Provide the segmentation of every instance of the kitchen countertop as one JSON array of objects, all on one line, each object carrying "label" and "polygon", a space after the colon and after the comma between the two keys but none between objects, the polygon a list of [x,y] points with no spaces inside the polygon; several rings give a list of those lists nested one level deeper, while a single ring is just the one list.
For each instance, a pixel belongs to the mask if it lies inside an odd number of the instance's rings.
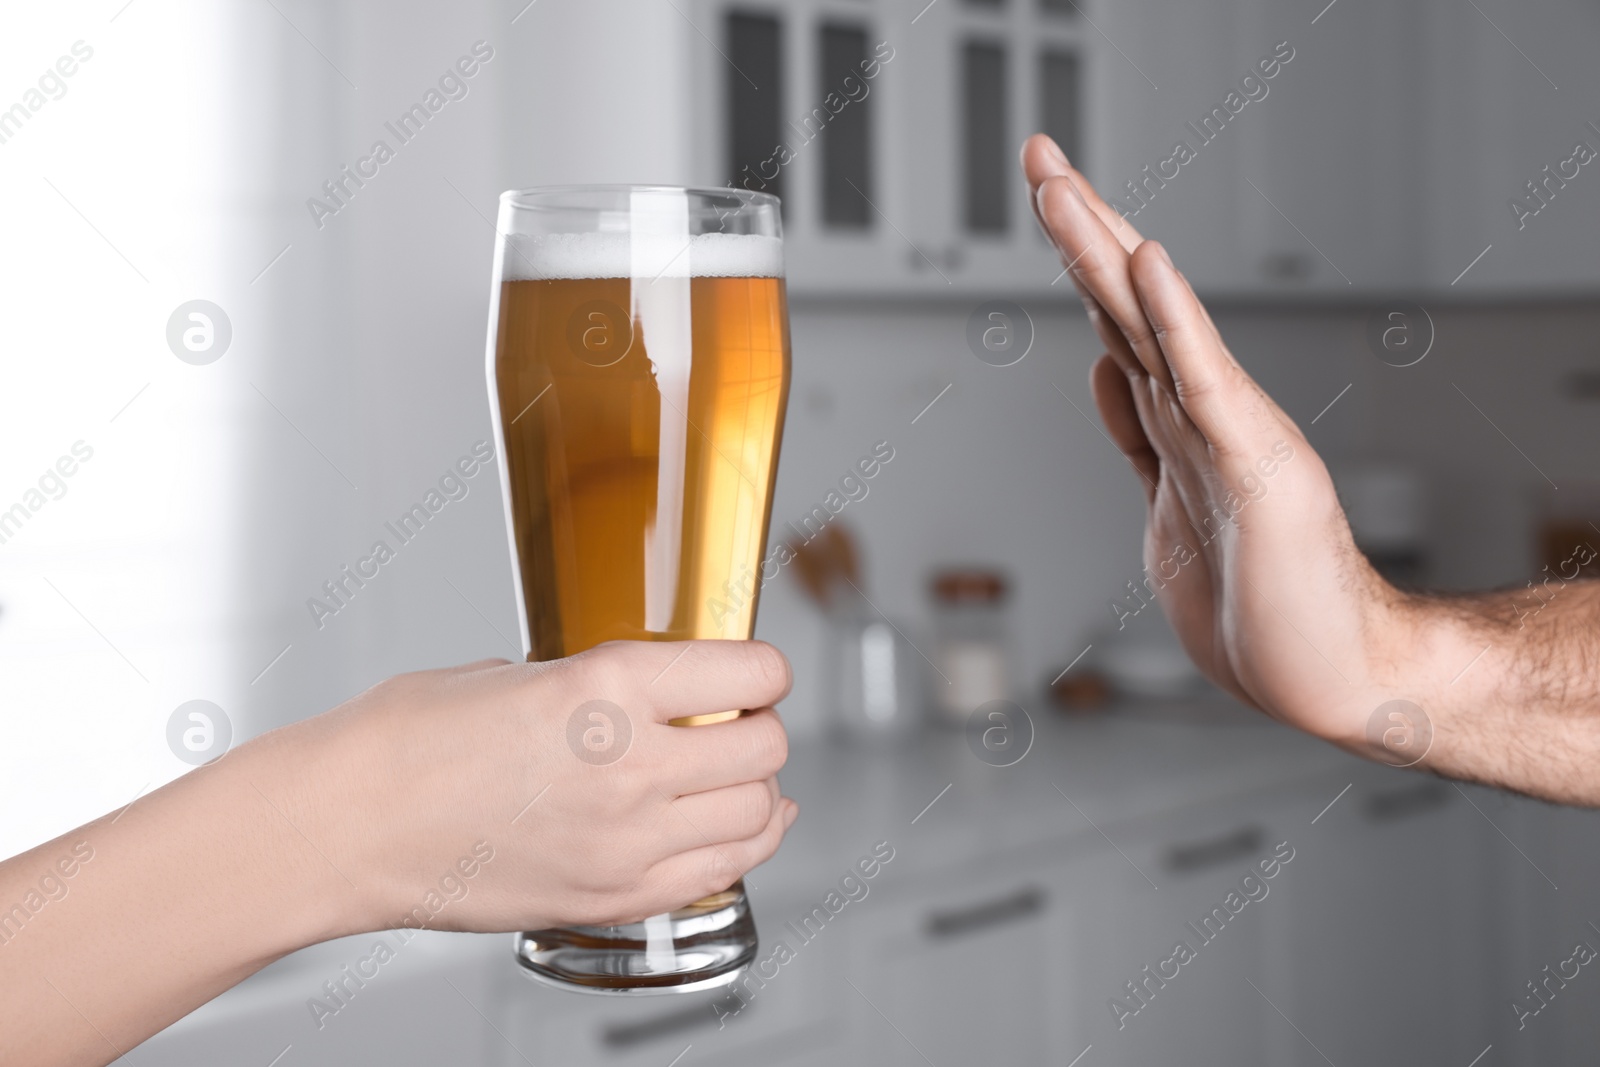
[{"label": "kitchen countertop", "polygon": [[[1371,766],[1360,759],[1217,695],[1187,701],[1123,703],[1096,713],[1034,712],[1035,741],[1023,759],[1009,767],[988,766],[971,751],[961,730],[933,728],[903,748],[876,749],[823,740],[795,743],[780,779],[786,793],[801,803],[801,814],[777,857],[748,878],[754,897],[771,887],[828,881],[827,871],[843,872],[876,841],[897,845],[896,879],[1053,843],[1101,843],[1100,830],[1117,837],[1160,815],[1246,793],[1266,791],[1325,775],[1331,778]],[[915,849],[897,848],[914,839]]]}]

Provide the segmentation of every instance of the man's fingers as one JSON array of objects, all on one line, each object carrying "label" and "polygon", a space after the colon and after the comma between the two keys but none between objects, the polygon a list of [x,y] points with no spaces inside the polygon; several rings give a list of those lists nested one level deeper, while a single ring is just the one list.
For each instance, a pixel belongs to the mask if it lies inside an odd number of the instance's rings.
[{"label": "man's fingers", "polygon": [[1051,177],[1062,176],[1069,179],[1094,213],[1127,251],[1132,252],[1143,240],[1142,236],[1116,211],[1107,204],[1083,175],[1075,169],[1056,143],[1045,134],[1035,134],[1026,141],[1021,152],[1022,169],[1029,186],[1030,200],[1034,205],[1035,218],[1044,226],[1034,195],[1042,184]]},{"label": "man's fingers", "polygon": [[1090,375],[1092,392],[1109,436],[1129,461],[1140,478],[1148,502],[1153,502],[1160,473],[1160,462],[1140,422],[1127,374],[1108,354],[1100,357],[1092,367]]},{"label": "man's fingers", "polygon": [[1171,380],[1158,343],[1141,306],[1129,272],[1130,257],[1066,177],[1052,177],[1040,186],[1037,197],[1039,209],[1049,232],[1073,275],[1074,282],[1086,296],[1085,302],[1094,320],[1096,305],[1111,318],[1115,329],[1096,321],[1096,327],[1115,357],[1118,331],[1148,375],[1170,388]]},{"label": "man's fingers", "polygon": [[1209,444],[1223,452],[1237,452],[1259,446],[1262,433],[1273,428],[1258,425],[1261,412],[1248,387],[1248,378],[1220,343],[1199,302],[1175,268],[1159,243],[1147,242],[1132,257],[1132,275],[1141,305],[1170,367],[1175,393],[1184,411]]}]

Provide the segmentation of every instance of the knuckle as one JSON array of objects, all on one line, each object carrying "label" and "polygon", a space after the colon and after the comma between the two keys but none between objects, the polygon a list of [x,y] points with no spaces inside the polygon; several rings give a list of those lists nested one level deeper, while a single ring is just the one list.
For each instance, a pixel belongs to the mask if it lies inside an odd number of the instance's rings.
[{"label": "knuckle", "polygon": [[788,740],[786,731],[778,717],[769,710],[750,718],[754,728],[750,733],[750,745],[749,758],[753,769],[763,779],[772,777],[786,764],[788,753]]},{"label": "knuckle", "polygon": [[1124,334],[1135,348],[1144,348],[1159,347],[1159,339],[1158,334],[1149,324],[1147,320],[1141,319],[1136,319],[1123,326]]},{"label": "knuckle", "polygon": [[762,641],[755,641],[750,643],[751,669],[766,691],[777,693],[787,693],[791,680],[791,670],[789,662],[782,652],[769,643]]},{"label": "knuckle", "polygon": [[741,795],[738,801],[739,809],[737,817],[737,833],[740,839],[756,836],[767,826],[771,819],[774,802],[770,792],[763,783],[753,783],[741,788]]},{"label": "knuckle", "polygon": [[707,849],[696,880],[696,898],[708,896],[722,891],[728,888],[743,875],[743,871],[737,866],[738,856],[724,847],[723,849]]},{"label": "knuckle", "polygon": [[781,843],[784,831],[781,824],[772,824],[761,834],[749,842],[746,856],[743,861],[747,870],[764,863],[775,855]]}]

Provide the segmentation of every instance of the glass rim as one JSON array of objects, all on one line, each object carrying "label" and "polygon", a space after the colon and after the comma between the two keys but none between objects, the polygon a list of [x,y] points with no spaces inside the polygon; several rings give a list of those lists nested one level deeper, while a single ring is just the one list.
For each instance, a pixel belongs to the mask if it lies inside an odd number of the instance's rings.
[{"label": "glass rim", "polygon": [[605,205],[583,201],[582,194],[616,194],[641,192],[678,193],[704,200],[712,198],[732,198],[742,201],[741,208],[769,207],[779,211],[781,199],[773,194],[729,186],[715,187],[680,186],[660,184],[607,183],[603,184],[563,184],[527,187],[503,191],[498,197],[500,205],[518,210],[538,211],[607,210]]}]

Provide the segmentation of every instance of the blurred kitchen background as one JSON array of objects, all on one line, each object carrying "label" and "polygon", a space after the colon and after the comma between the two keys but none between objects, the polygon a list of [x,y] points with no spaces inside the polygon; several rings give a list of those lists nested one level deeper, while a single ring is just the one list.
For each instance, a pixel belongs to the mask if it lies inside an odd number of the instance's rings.
[{"label": "blurred kitchen background", "polygon": [[[613,1003],[538,991],[513,971],[507,938],[433,938],[320,1029],[306,1003],[360,946],[329,946],[289,959],[133,1054],[139,1063],[488,1062],[1082,1063],[1579,1063],[1600,1033],[1600,979],[1569,974],[1574,941],[1600,946],[1600,829],[1591,817],[1360,763],[1237,710],[1185,671],[1157,610],[1134,612],[1144,506],[1134,477],[1098,427],[1085,373],[1102,349],[1032,218],[1014,156],[1027,133],[1050,131],[1105,194],[1119,197],[1202,291],[1229,345],[1333,467],[1365,548],[1400,580],[1440,588],[1520,587],[1600,529],[1600,168],[1600,9],[1587,0],[1188,0],[468,0],[458,3],[112,0],[6,8],[0,25],[0,190],[4,193],[0,509],[24,505],[0,542],[0,657],[7,685],[0,773],[0,853],[15,854],[187,771],[167,739],[174,708],[210,701],[233,742],[328,708],[391,673],[519,652],[498,484],[482,475],[338,613],[317,621],[307,605],[479,440],[490,440],[483,351],[497,194],[508,187],[596,181],[722,185],[755,171],[784,198],[795,360],[772,536],[811,512],[882,441],[894,456],[836,518],[871,609],[825,615],[794,567],[763,590],[758,631],[793,660],[791,790],[807,808],[785,853],[751,883],[768,943],[880,840],[897,850],[879,885],[733,1019],[705,999]],[[972,692],[1025,707],[1036,744],[1013,766],[988,765],[937,718],[933,660],[966,673]],[[1296,852],[1259,900],[1163,988],[1140,975],[1282,841]],[[423,128],[400,143],[388,126],[437,89]],[[215,336],[185,350],[186,305],[199,299]],[[395,150],[360,186],[343,176],[382,139]]]}]

